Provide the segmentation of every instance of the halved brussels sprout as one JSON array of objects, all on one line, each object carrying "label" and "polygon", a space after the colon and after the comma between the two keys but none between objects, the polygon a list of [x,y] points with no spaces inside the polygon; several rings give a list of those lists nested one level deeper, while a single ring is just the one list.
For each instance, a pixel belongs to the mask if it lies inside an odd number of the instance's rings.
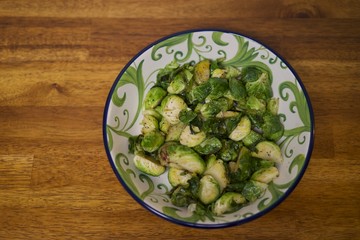
[{"label": "halved brussels sprout", "polygon": [[164,173],[166,169],[165,167],[160,164],[160,162],[156,161],[153,157],[144,155],[145,154],[136,154],[134,158],[134,164],[137,169],[147,174],[154,176],[158,176]]},{"label": "halved brussels sprout", "polygon": [[266,111],[266,102],[262,99],[260,99],[254,96],[250,96],[247,100],[246,107],[247,105],[247,109],[255,110],[260,112],[263,113]]},{"label": "halved brussels sprout", "polygon": [[205,171],[206,166],[204,161],[192,148],[173,142],[169,142],[161,146],[158,152],[158,156],[162,165],[186,170],[190,172],[201,174]]},{"label": "halved brussels sprout", "polygon": [[203,155],[207,155],[212,154],[217,152],[222,148],[222,144],[220,140],[218,138],[214,137],[211,137],[206,139],[196,146],[195,145],[194,150]]},{"label": "halved brussels sprout", "polygon": [[199,190],[198,192],[198,196],[201,202],[205,204],[209,204],[216,200],[220,195],[221,194],[220,189],[220,187],[217,181],[210,175],[204,175],[200,180]]},{"label": "halved brussels sprout", "polygon": [[206,100],[212,100],[217,99],[224,96],[227,92],[229,89],[228,79],[218,78],[210,78],[209,81],[211,87],[211,91],[209,95],[206,98]]},{"label": "halved brussels sprout", "polygon": [[200,131],[198,127],[195,126],[190,128],[190,126],[186,126],[183,130],[180,136],[180,140],[179,138],[181,144],[190,147],[194,147],[196,146],[205,140],[206,136],[206,135],[204,132]]},{"label": "halved brussels sprout", "polygon": [[235,141],[239,141],[246,137],[250,132],[251,130],[251,123],[248,117],[247,116],[243,116],[238,124],[234,130],[230,133],[229,138]]},{"label": "halved brussels sprout", "polygon": [[173,94],[179,94],[183,92],[186,88],[187,86],[185,80],[180,76],[182,75],[176,75],[174,80],[170,83],[167,89],[168,93]]},{"label": "halved brussels sprout", "polygon": [[241,208],[241,207],[246,201],[246,199],[240,193],[232,192],[226,192],[215,202],[212,208],[212,211],[215,215],[219,216],[226,213],[231,213],[236,211]]},{"label": "halved brussels sprout", "polygon": [[164,99],[161,104],[162,108],[162,114],[165,119],[172,125],[176,124],[180,122],[179,115],[180,111],[187,108],[187,104],[185,102],[180,96],[176,95],[169,95],[164,98]]},{"label": "halved brussels sprout", "polygon": [[145,109],[152,109],[159,105],[163,99],[167,94],[167,91],[160,87],[155,87],[151,88],[145,97],[144,103],[145,107]]},{"label": "halved brussels sprout", "polygon": [[141,130],[142,134],[146,134],[146,133],[154,131],[158,129],[159,127],[158,121],[154,116],[150,115],[145,115],[142,120],[141,125],[143,126]]},{"label": "halved brussels sprout", "polygon": [[206,59],[205,59],[196,64],[194,70],[194,76],[196,83],[201,84],[207,81],[209,81],[208,80],[210,76],[210,60]]},{"label": "halved brussels sprout", "polygon": [[280,147],[275,143],[270,141],[262,141],[256,145],[256,151],[251,153],[252,156],[260,158],[266,160],[272,161],[278,163],[282,163],[283,161],[283,159]]},{"label": "halved brussels sprout", "polygon": [[165,138],[163,134],[159,131],[155,130],[157,131],[152,131],[144,134],[144,136],[141,142],[141,145],[144,150],[151,153],[157,150],[164,142]]},{"label": "halved brussels sprout", "polygon": [[258,182],[259,181],[249,180],[251,181],[247,181],[242,191],[242,195],[250,202],[253,202],[262,196],[267,188],[267,184],[266,183]]},{"label": "halved brussels sprout", "polygon": [[284,127],[280,120],[279,116],[278,115],[274,115],[270,113],[265,113],[263,117],[264,122],[262,126],[261,125],[261,129],[263,132],[264,137],[270,140],[277,141],[283,136],[284,131]]},{"label": "halved brussels sprout", "polygon": [[208,165],[205,172],[203,173],[206,175],[210,175],[215,178],[219,184],[221,192],[227,185],[229,181],[227,175],[227,171],[225,165],[223,161],[219,159],[220,160],[211,161],[213,162],[208,161]]},{"label": "halved brussels sprout", "polygon": [[265,183],[269,183],[279,176],[279,172],[277,168],[273,166],[274,167],[264,168],[260,169],[254,173],[253,174],[251,177],[251,179],[259,182]]},{"label": "halved brussels sprout", "polygon": [[225,69],[216,68],[218,69],[214,69],[211,74],[211,77],[214,78],[225,78],[227,73]]},{"label": "halved brussels sprout", "polygon": [[167,142],[175,141],[179,141],[180,137],[181,134],[183,130],[186,126],[184,123],[180,122],[179,123],[174,125],[170,125],[167,132],[165,140]]},{"label": "halved brussels sprout", "polygon": [[279,102],[279,98],[272,98],[268,100],[267,105],[267,110],[274,115],[277,115],[278,114]]},{"label": "halved brussels sprout", "polygon": [[245,86],[245,87],[249,96],[254,96],[257,98],[261,99],[266,100],[272,97],[272,90],[270,81],[267,73],[263,72],[257,80],[252,82],[247,82]]},{"label": "halved brussels sprout", "polygon": [[167,134],[171,126],[175,126],[173,125],[172,125],[164,118],[163,117],[159,123],[159,129],[166,134]]},{"label": "halved brussels sprout", "polygon": [[235,160],[238,156],[240,150],[241,144],[241,143],[231,140],[221,139],[222,147],[218,153],[218,157],[225,161],[231,161]]},{"label": "halved brussels sprout", "polygon": [[264,140],[264,139],[261,134],[258,133],[252,130],[251,130],[249,134],[244,138],[242,140],[243,144],[248,147],[255,147],[257,143]]},{"label": "halved brussels sprout", "polygon": [[185,186],[185,187],[189,185],[188,182],[193,176],[193,174],[185,170],[176,168],[170,167],[168,171],[168,179],[170,184],[174,187],[178,186],[179,185]]}]

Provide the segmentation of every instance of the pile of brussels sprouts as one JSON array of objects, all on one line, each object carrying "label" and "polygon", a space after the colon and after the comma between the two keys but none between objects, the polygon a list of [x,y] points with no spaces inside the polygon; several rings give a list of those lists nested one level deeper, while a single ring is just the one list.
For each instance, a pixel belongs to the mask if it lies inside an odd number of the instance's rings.
[{"label": "pile of brussels sprouts", "polygon": [[129,151],[134,154],[134,164],[140,171],[153,176],[158,176],[167,172],[169,181],[173,188],[169,193],[170,201],[177,207],[187,207],[202,217],[212,218],[226,213],[234,212],[246,204],[250,203],[261,197],[270,182],[280,174],[276,166],[283,161],[281,151],[276,142],[282,137],[284,130],[278,114],[278,99],[272,97],[271,78],[271,73],[254,66],[248,66],[241,69],[230,66],[222,66],[222,59],[214,60],[204,59],[197,63],[189,63],[182,65],[172,62],[158,72],[156,83],[145,96],[141,135],[129,138]]}]

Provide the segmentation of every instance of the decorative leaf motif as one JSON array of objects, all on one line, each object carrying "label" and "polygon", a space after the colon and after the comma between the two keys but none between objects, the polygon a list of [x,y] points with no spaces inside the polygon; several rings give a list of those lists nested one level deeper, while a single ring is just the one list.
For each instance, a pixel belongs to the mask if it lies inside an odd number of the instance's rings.
[{"label": "decorative leaf motif", "polygon": [[129,174],[129,171],[125,171],[121,164],[121,160],[122,158],[125,165],[129,165],[129,161],[127,156],[126,155],[122,153],[118,153],[115,158],[115,165],[118,172],[119,172],[126,184],[136,196],[139,196],[139,192],[131,177],[130,177],[130,173],[133,173],[135,175],[131,169],[127,169],[131,171],[130,172]]},{"label": "decorative leaf motif", "polygon": [[[192,33],[187,33],[189,34],[183,34],[170,38],[155,45],[152,50],[151,55],[152,59],[155,61],[157,61],[161,59],[162,58],[162,54],[158,53],[157,55],[156,53],[158,50],[164,47],[168,48],[182,43],[190,39],[191,41]],[[191,48],[188,48],[188,51],[191,51]],[[188,54],[189,56],[189,53]]]},{"label": "decorative leaf motif", "polygon": [[302,154],[300,154],[294,158],[291,163],[289,169],[289,173],[291,174],[295,166],[297,166],[297,173],[299,173],[302,168],[302,167],[304,164],[305,160],[305,156]]},{"label": "decorative leaf motif", "polygon": [[302,91],[300,91],[298,87],[293,83],[289,81],[280,84],[279,89],[280,95],[283,100],[286,101],[288,100],[289,96],[286,92],[284,95],[284,90],[286,89],[290,89],[294,95],[295,99],[295,101],[290,102],[290,109],[294,114],[295,112],[294,108],[296,107],[298,111],[299,116],[303,123],[305,127],[310,127],[310,115],[309,110],[305,96]]},{"label": "decorative leaf motif", "polygon": [[226,46],[230,43],[225,42],[222,40],[221,39],[221,38],[223,34],[223,32],[213,32],[212,36],[212,40],[215,41],[213,42],[220,46]]}]

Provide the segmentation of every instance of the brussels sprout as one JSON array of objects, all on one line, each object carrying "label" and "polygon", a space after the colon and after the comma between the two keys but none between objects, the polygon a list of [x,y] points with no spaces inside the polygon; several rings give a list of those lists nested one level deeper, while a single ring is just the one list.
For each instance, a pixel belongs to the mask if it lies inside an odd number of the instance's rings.
[{"label": "brussels sprout", "polygon": [[167,166],[173,167],[186,170],[190,172],[195,173],[201,174],[205,171],[206,165],[202,158],[192,149],[186,146],[173,142],[163,144],[158,151],[158,156],[162,165]]},{"label": "brussels sprout", "polygon": [[279,172],[277,168],[275,167],[271,167],[267,168],[264,168],[260,169],[253,173],[253,174],[251,177],[251,179],[259,182],[265,183],[269,183],[275,179],[275,178],[279,176]]},{"label": "brussels sprout", "polygon": [[273,167],[275,166],[275,162],[255,157],[252,157],[254,162],[254,171],[257,171],[264,168],[268,168]]},{"label": "brussels sprout", "polygon": [[256,145],[256,151],[251,153],[252,156],[260,158],[266,160],[272,161],[276,163],[282,163],[283,161],[283,159],[280,147],[275,143],[270,141],[262,141]]},{"label": "brussels sprout", "polygon": [[243,144],[248,147],[251,148],[255,147],[258,142],[265,140],[262,136],[262,135],[252,130],[251,130],[249,134],[244,138],[242,140]]},{"label": "brussels sprout", "polygon": [[170,83],[167,89],[168,93],[173,94],[179,94],[183,92],[186,88],[186,84],[185,80],[180,76],[182,75],[176,75],[175,79]]},{"label": "brussels sprout", "polygon": [[194,175],[185,170],[176,168],[170,167],[168,171],[168,179],[170,184],[174,187],[181,185],[186,187],[190,184],[188,182],[193,176]]},{"label": "brussels sprout", "polygon": [[211,137],[206,139],[198,145],[194,147],[194,150],[201,154],[206,155],[213,154],[217,152],[222,148],[222,144],[220,140],[218,138],[214,137]]},{"label": "brussels sprout", "polygon": [[279,98],[272,98],[268,100],[267,105],[267,109],[271,114],[276,115],[278,114],[279,102]]},{"label": "brussels sprout", "polygon": [[243,181],[247,179],[252,175],[254,166],[251,156],[251,152],[246,147],[242,147],[237,161],[238,170],[235,175],[234,173],[233,180],[235,182]]},{"label": "brussels sprout", "polygon": [[222,118],[224,119],[237,117],[241,114],[239,112],[231,111],[223,111],[219,112],[216,116],[216,118]]},{"label": "brussels sprout", "polygon": [[240,121],[242,116],[241,113],[237,112],[234,113],[238,113],[233,116],[234,117],[229,117],[225,119],[224,118],[224,123],[227,131],[227,135],[230,135],[232,131],[236,128]]},{"label": "brussels sprout", "polygon": [[226,71],[226,78],[230,79],[231,78],[238,78],[240,76],[241,72],[240,70],[232,66],[227,66],[225,67]]},{"label": "brussels sprout", "polygon": [[181,134],[183,130],[186,126],[184,123],[180,122],[179,123],[174,125],[170,125],[167,132],[165,140],[167,142],[175,141],[179,141],[180,137]]},{"label": "brussels sprout", "polygon": [[215,117],[220,111],[227,111],[229,107],[229,105],[227,99],[223,98],[220,98],[216,100],[212,100],[207,103],[203,104],[200,110],[201,115],[205,118]]},{"label": "brussels sprout", "polygon": [[191,89],[189,93],[187,95],[188,100],[190,103],[197,102],[203,102],[210,93],[211,91],[211,86],[207,81],[206,83],[199,85]]},{"label": "brussels sprout", "polygon": [[159,122],[162,118],[162,115],[155,109],[148,109],[143,111],[143,116],[149,115],[155,117]]},{"label": "brussels sprout", "polygon": [[210,175],[204,175],[200,180],[199,190],[198,192],[198,196],[201,202],[205,204],[209,204],[216,200],[220,195],[220,187],[218,182]]},{"label": "brussels sprout", "polygon": [[159,129],[163,132],[167,134],[171,126],[172,127],[177,125],[172,125],[164,118],[163,117],[159,123]]},{"label": "brussels sprout", "polygon": [[228,90],[229,90],[229,86],[228,81],[227,79],[217,78],[210,78],[209,81],[211,87],[211,91],[209,95],[206,98],[206,100],[219,99],[217,98],[223,97]]},{"label": "brussels sprout", "polygon": [[251,123],[248,117],[247,116],[243,116],[240,121],[237,125],[235,129],[230,133],[229,138],[235,141],[239,141],[246,137],[250,132],[251,130]]},{"label": "brussels sprout", "polygon": [[180,111],[179,116],[180,121],[186,124],[188,124],[197,117],[197,115],[193,110],[192,112],[191,108],[187,108],[189,109],[184,109]]},{"label": "brussels sprout", "polygon": [[229,88],[231,96],[231,98],[238,101],[245,98],[247,95],[245,87],[241,81],[234,78],[230,78],[229,81]]},{"label": "brussels sprout", "polygon": [[194,70],[194,76],[196,83],[201,84],[207,81],[209,81],[208,80],[210,76],[210,60],[206,59],[205,59],[196,64]]},{"label": "brussels sprout", "polygon": [[180,122],[179,117],[179,115],[180,111],[187,108],[187,105],[183,99],[177,95],[169,95],[164,98],[164,99],[161,104],[162,108],[162,114],[165,119],[172,125],[176,124]]},{"label": "brussels sprout", "polygon": [[141,145],[144,150],[151,153],[152,152],[156,151],[164,142],[165,139],[163,135],[160,131],[150,131],[152,132],[145,133],[143,138],[141,142]]},{"label": "brussels sprout", "polygon": [[242,206],[246,201],[246,199],[240,193],[232,192],[226,192],[215,202],[212,208],[212,211],[215,215],[219,216],[225,213],[231,213],[236,211],[242,207]]},{"label": "brussels sprout", "polygon": [[214,78],[225,78],[227,73],[225,69],[221,69],[217,68],[218,69],[214,69],[211,74],[211,77]]},{"label": "brussels sprout", "polygon": [[247,82],[245,86],[248,94],[250,96],[254,96],[257,98],[261,99],[266,100],[272,97],[272,90],[269,78],[267,73],[262,73],[258,80],[251,82]]},{"label": "brussels sprout", "polygon": [[247,100],[247,101],[246,105],[247,109],[255,110],[260,112],[263,113],[266,111],[266,102],[262,99],[258,99],[258,98],[254,96],[250,96]]},{"label": "brussels sprout", "polygon": [[238,156],[240,150],[241,144],[238,142],[236,142],[231,140],[221,139],[222,147],[218,153],[218,157],[225,161],[230,161],[235,160]]},{"label": "brussels sprout", "polygon": [[154,116],[150,115],[145,115],[142,120],[141,125],[143,126],[141,130],[142,134],[146,134],[146,133],[154,131],[158,129],[159,127],[158,121]]},{"label": "brussels sprout", "polygon": [[283,136],[284,131],[284,127],[280,120],[279,116],[278,115],[274,115],[269,113],[265,113],[263,117],[264,122],[262,126],[261,125],[261,129],[263,132],[263,136],[266,138],[270,140],[277,141]]},{"label": "brussels sprout", "polygon": [[253,202],[259,198],[263,195],[267,187],[267,184],[265,183],[260,182],[252,180],[248,181],[247,181],[242,191],[242,195],[250,202]]},{"label": "brussels sprout", "polygon": [[259,79],[259,78],[263,72],[259,69],[254,66],[249,66],[247,67],[242,69],[241,73],[242,77],[241,78],[245,83],[249,82],[253,82]]},{"label": "brussels sprout", "polygon": [[161,165],[158,161],[156,161],[153,157],[144,155],[139,153],[140,154],[135,155],[134,160],[134,164],[137,169],[147,174],[154,176],[158,176],[164,173],[166,169],[165,167]]},{"label": "brussels sprout", "polygon": [[155,87],[151,88],[145,97],[144,103],[145,107],[145,109],[152,109],[159,105],[163,99],[167,94],[166,90],[160,87]]},{"label": "brussels sprout", "polygon": [[185,207],[192,203],[195,203],[196,201],[194,198],[193,194],[191,193],[190,189],[186,188],[182,186],[178,186],[171,194],[170,199],[172,204],[179,207]]},{"label": "brussels sprout", "polygon": [[129,137],[129,143],[128,147],[129,153],[136,154],[144,151],[142,147],[141,146],[141,142],[143,138],[143,135],[139,135],[137,136],[133,136]]},{"label": "brussels sprout", "polygon": [[221,160],[216,160],[214,161],[208,161],[207,168],[206,166],[206,171],[203,173],[206,175],[211,175],[219,184],[221,192],[225,187],[226,187],[229,182],[227,175],[227,171],[224,162]]},{"label": "brussels sprout", "polygon": [[194,127],[190,128],[190,126],[186,126],[183,130],[180,136],[180,140],[179,138],[181,144],[190,147],[194,147],[201,143],[201,142],[205,140],[206,136],[206,135],[204,132],[200,131],[198,127]]}]

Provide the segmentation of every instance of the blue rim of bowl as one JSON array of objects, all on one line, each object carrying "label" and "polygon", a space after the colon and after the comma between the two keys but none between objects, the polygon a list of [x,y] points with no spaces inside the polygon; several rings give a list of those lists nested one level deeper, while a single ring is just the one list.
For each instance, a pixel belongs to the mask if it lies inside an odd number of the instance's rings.
[{"label": "blue rim of bowl", "polygon": [[[238,33],[234,31],[222,29],[211,28],[209,29],[194,29],[177,32],[166,36],[148,45],[135,55],[123,68],[115,80],[110,90],[105,104],[103,116],[103,140],[106,153],[110,164],[118,180],[130,195],[142,206],[157,216],[161,217],[166,220],[177,224],[189,227],[212,229],[230,227],[247,223],[261,217],[275,208],[287,198],[294,190],[302,178],[308,166],[314,146],[314,126],[315,124],[313,110],[309,96],[304,85],[299,76],[289,63],[276,52],[265,44],[246,35]],[[303,167],[296,177],[295,181],[277,201],[265,209],[257,213],[246,218],[231,222],[212,224],[204,224],[195,222],[195,223],[183,221],[169,216],[155,209],[136,196],[133,192],[127,185],[118,172],[113,160],[109,149],[106,130],[106,126],[109,107],[113,93],[117,84],[128,67],[139,57],[150,48],[157,44],[170,38],[184,34],[193,33],[196,32],[219,32],[241,36],[249,39],[265,47],[279,58],[289,69],[296,78],[305,96],[309,110],[311,123],[310,138],[309,146]]]}]

